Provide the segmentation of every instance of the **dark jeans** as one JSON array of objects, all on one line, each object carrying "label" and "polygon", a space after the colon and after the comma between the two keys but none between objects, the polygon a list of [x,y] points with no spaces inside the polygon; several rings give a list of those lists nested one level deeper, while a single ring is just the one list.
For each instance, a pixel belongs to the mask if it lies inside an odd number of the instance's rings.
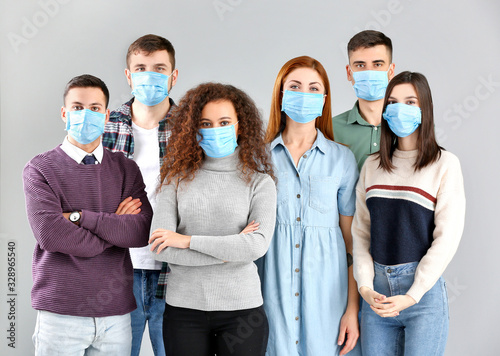
[{"label": "dark jeans", "polygon": [[175,307],[166,304],[163,325],[163,334],[166,356],[203,356],[207,355],[228,356],[264,356],[267,346],[269,329],[266,315],[262,306],[257,308],[233,311],[213,311],[207,312],[198,310]]}]

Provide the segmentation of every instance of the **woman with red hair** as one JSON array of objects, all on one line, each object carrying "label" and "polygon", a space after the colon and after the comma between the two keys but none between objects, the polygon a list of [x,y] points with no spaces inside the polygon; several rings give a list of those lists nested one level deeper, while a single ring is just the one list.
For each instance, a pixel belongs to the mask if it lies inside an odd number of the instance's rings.
[{"label": "woman with red hair", "polygon": [[358,176],[355,158],[348,148],[333,141],[330,89],[328,77],[321,63],[310,57],[305,56],[291,59],[281,68],[274,86],[270,117],[265,140],[271,144],[271,151],[278,188],[277,218],[274,236],[268,252],[262,261],[261,270],[265,309],[269,320],[270,330],[267,356],[295,355],[310,356],[352,355],[359,335],[358,321],[359,297],[352,273],[352,240],[350,230],[355,207],[355,186]]},{"label": "woman with red hair", "polygon": [[264,142],[263,124],[254,102],[242,91],[230,85],[206,83],[188,91],[173,114],[173,128],[161,172],[161,181],[152,226],[151,247],[156,259],[167,262],[170,267],[163,327],[166,355],[176,356],[209,355],[257,356],[265,353],[268,336],[268,322],[264,311],[259,277],[254,261],[266,254],[274,229],[276,205],[276,190],[269,153]]}]

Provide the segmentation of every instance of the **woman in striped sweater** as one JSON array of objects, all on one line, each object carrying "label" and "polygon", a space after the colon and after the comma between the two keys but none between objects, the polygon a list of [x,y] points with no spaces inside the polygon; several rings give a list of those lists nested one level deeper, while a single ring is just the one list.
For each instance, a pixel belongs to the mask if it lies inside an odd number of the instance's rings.
[{"label": "woman in striped sweater", "polygon": [[352,228],[354,247],[354,274],[360,293],[364,300],[361,307],[361,342],[364,353],[368,355],[443,355],[448,332],[448,304],[445,283],[441,275],[452,258],[457,248],[463,231],[465,210],[465,200],[462,174],[459,160],[437,144],[434,131],[433,110],[431,92],[426,78],[420,73],[403,72],[393,78],[387,89],[384,104],[380,151],[369,157],[362,168],[357,188],[356,211]]}]

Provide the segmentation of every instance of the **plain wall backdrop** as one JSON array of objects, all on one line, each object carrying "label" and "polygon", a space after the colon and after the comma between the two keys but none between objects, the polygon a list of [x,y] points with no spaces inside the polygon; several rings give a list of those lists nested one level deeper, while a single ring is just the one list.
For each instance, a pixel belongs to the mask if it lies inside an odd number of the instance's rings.
[{"label": "plain wall backdrop", "polygon": [[[346,43],[356,33],[365,29],[379,29],[393,40],[396,73],[406,70],[422,72],[428,78],[433,94],[437,134],[440,144],[460,158],[466,186],[467,206],[466,226],[459,250],[445,273],[450,303],[450,331],[446,355],[498,355],[500,351],[497,322],[500,318],[498,268],[500,241],[497,228],[498,217],[499,145],[495,125],[499,121],[500,77],[500,3],[494,0],[450,1],[373,0],[369,1],[229,0],[112,1],[82,0],[0,0],[0,155],[0,355],[33,355],[34,351],[31,338],[35,325],[36,312],[30,306],[31,274],[31,258],[35,240],[26,219],[21,175],[23,167],[32,157],[61,143],[65,135],[60,113],[64,85],[74,76],[86,73],[95,75],[106,81],[111,93],[110,109],[114,109],[131,97],[124,74],[126,49],[135,39],[150,32],[166,37],[175,46],[179,78],[170,95],[177,102],[186,91],[200,82],[217,81],[233,84],[247,92],[256,102],[267,122],[273,84],[279,70],[286,61],[301,54],[317,58],[325,66],[331,82],[334,115],[350,109],[356,100],[351,84],[346,79]],[[7,290],[9,243],[16,247],[15,294]],[[153,355],[147,335],[142,355]],[[8,347],[10,334],[15,334],[15,348]]]}]

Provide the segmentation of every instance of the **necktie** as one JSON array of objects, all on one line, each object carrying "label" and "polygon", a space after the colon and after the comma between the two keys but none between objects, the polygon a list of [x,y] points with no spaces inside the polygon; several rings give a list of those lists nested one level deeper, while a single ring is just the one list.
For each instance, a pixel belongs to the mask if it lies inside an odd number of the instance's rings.
[{"label": "necktie", "polygon": [[92,153],[91,155],[87,155],[83,158],[82,163],[86,165],[91,164],[96,164],[97,162],[97,161],[94,155]]}]

